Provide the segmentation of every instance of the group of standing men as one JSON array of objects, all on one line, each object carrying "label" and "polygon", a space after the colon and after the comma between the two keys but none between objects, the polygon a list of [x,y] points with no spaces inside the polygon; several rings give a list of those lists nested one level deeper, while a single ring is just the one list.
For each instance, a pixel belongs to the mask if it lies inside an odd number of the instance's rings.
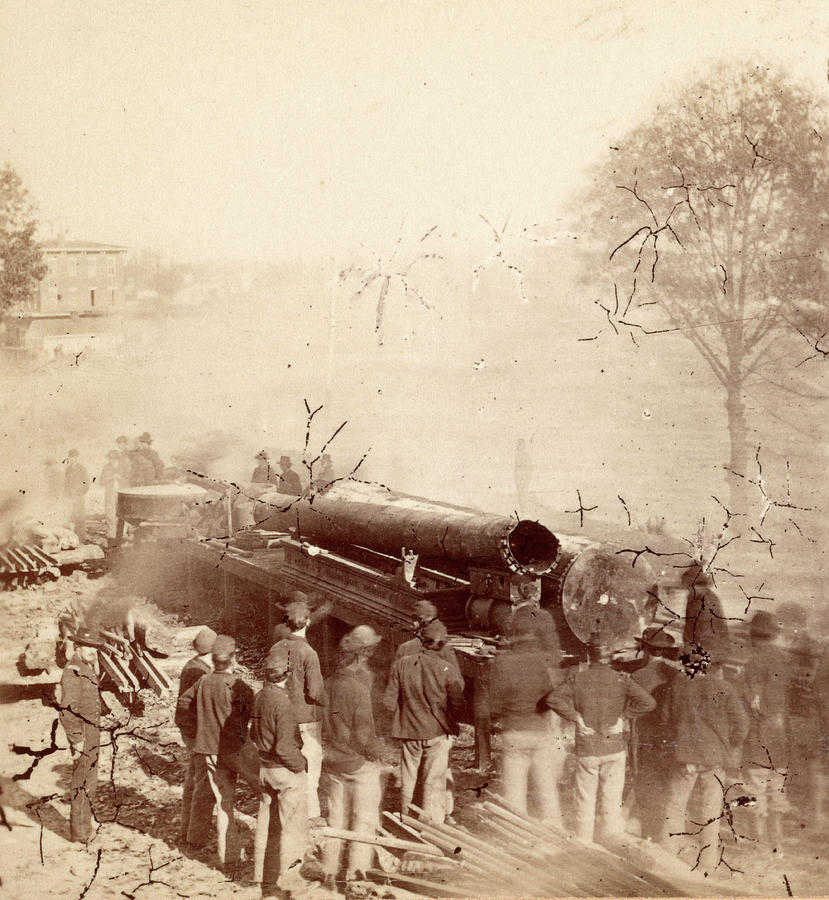
[{"label": "group of standing men", "polygon": [[[156,484],[164,480],[165,466],[159,455],[152,447],[152,436],[145,431],[133,441],[122,435],[116,439],[114,448],[109,451],[98,481],[105,489],[105,512],[107,523],[107,536],[110,541],[115,540],[117,523],[116,512],[118,491],[126,487]],[[59,467],[54,459],[48,459],[44,462],[46,487],[51,497],[56,498],[63,495],[69,507],[69,517],[82,544],[86,539],[86,498],[94,480],[81,460],[79,451],[74,448],[68,451],[62,480]]]},{"label": "group of standing men", "polygon": [[[264,663],[266,683],[257,696],[233,670],[234,639],[202,629],[193,644],[197,654],[183,669],[175,719],[189,754],[185,776],[180,840],[187,849],[196,852],[207,843],[213,807],[217,813],[218,851],[221,864],[231,874],[238,871],[240,847],[233,815],[235,784],[240,775],[257,790],[260,800],[254,848],[254,881],[276,885],[290,894],[303,885],[298,869],[307,849],[310,824],[374,835],[379,831],[383,773],[389,750],[376,733],[372,700],[373,674],[369,662],[381,638],[369,625],[358,625],[340,639],[334,673],[323,682],[318,656],[307,640],[306,631],[311,618],[306,597],[296,591]],[[393,718],[391,735],[401,741],[401,812],[408,812],[419,786],[424,815],[442,823],[451,812],[449,756],[452,735],[457,733],[456,712],[463,699],[463,679],[453,654],[445,648],[447,632],[430,603],[421,611],[416,637],[398,649],[384,697]],[[347,841],[347,854],[342,839],[330,838],[324,844],[322,865],[329,887],[341,876],[347,881],[362,877],[371,866],[373,849],[369,844]],[[327,805],[327,820],[320,817],[320,791]]]}]

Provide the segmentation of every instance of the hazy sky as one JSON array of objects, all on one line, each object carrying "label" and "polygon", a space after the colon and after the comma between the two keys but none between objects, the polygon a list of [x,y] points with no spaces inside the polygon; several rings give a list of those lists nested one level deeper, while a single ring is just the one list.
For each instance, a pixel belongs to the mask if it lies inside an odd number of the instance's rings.
[{"label": "hazy sky", "polygon": [[463,231],[478,212],[527,224],[559,217],[563,199],[592,161],[672,86],[704,70],[708,60],[729,57],[786,62],[794,73],[825,91],[829,5],[819,0],[680,2],[441,2],[244,2],[133,0],[86,2],[5,0],[2,6],[0,157],[16,166],[39,204],[46,233],[50,219],[78,237],[138,246],[152,244],[180,258],[334,254],[360,240],[371,246],[395,234],[404,215],[414,229],[436,223]]}]

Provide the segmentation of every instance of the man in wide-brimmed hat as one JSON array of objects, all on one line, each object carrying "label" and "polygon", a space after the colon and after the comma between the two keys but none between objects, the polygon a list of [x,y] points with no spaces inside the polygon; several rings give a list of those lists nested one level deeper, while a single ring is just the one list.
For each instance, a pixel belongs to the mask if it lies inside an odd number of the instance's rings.
[{"label": "man in wide-brimmed hat", "polygon": [[104,645],[96,631],[79,627],[70,637],[75,650],[62,675],[59,718],[68,740],[73,762],[70,786],[70,837],[72,841],[87,842],[92,835],[93,804],[97,786],[97,771],[100,737],[101,702],[98,663],[98,649]]}]

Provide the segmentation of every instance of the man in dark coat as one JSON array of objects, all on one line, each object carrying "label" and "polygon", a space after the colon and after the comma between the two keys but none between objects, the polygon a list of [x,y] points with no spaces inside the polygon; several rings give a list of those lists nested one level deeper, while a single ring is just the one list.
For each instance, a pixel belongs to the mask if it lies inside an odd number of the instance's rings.
[{"label": "man in dark coat", "polygon": [[281,456],[279,462],[281,473],[279,477],[277,489],[279,493],[285,494],[302,495],[302,487],[299,475],[293,470],[291,459],[287,456]]},{"label": "man in dark coat", "polygon": [[532,621],[523,620],[513,632],[508,646],[499,651],[492,663],[490,677],[490,699],[493,718],[501,724],[501,794],[525,816],[533,803],[533,814],[554,827],[561,828],[561,815],[558,791],[558,783],[563,771],[566,755],[549,726],[548,717],[552,715],[542,705],[542,701],[556,686],[552,676],[558,671],[549,669]]},{"label": "man in dark coat", "polygon": [[276,884],[285,892],[297,892],[305,885],[298,871],[306,849],[307,832],[306,785],[306,763],[301,751],[301,740],[296,714],[287,689],[289,674],[293,661],[286,646],[279,644],[272,648],[266,660],[266,682],[254,702],[251,733],[258,750],[259,762],[260,796],[254,851],[254,882],[264,885]]},{"label": "man in dark coat", "polygon": [[321,819],[318,790],[322,759],[321,730],[321,715],[324,702],[324,685],[318,654],[307,641],[306,633],[311,617],[306,594],[295,590],[292,602],[286,607],[285,622],[287,633],[271,647],[272,651],[280,648],[290,655],[290,673],[287,677],[287,690],[295,712],[302,740],[302,753],[307,763],[308,816],[313,820]]},{"label": "man in dark coat", "polygon": [[251,483],[262,484],[274,484],[278,483],[279,477],[270,464],[267,453],[263,450],[256,454],[255,459],[257,460],[257,464],[251,476]]},{"label": "man in dark coat", "polygon": [[633,801],[640,825],[642,837],[658,841],[667,780],[672,760],[666,706],[671,684],[677,672],[678,662],[667,657],[679,653],[674,637],[659,626],[652,626],[644,630],[640,643],[645,664],[631,674],[632,680],[649,693],[657,703],[654,709],[631,722],[631,735],[628,765],[632,771]]},{"label": "man in dark coat", "polygon": [[459,733],[455,714],[463,703],[464,683],[457,666],[449,663],[440,655],[448,634],[444,624],[435,619],[419,632],[422,645],[419,653],[398,656],[393,664],[383,703],[394,715],[391,736],[401,741],[401,812],[407,815],[417,783],[422,785],[424,814],[429,820],[442,824],[446,817],[446,788],[451,736]]},{"label": "man in dark coat", "polygon": [[[695,645],[686,646],[682,654],[683,671],[672,680],[667,700],[666,716],[673,753],[663,820],[660,824],[658,840],[676,854],[692,838],[700,847],[698,860],[700,872],[713,873],[720,860],[719,830],[727,799],[725,795],[730,785],[726,771],[739,763],[739,750],[748,730],[748,715],[737,690],[724,679],[722,667],[726,644],[722,641],[704,650]],[[694,818],[700,825],[686,829],[687,803],[694,790],[699,799]]]},{"label": "man in dark coat", "polygon": [[240,857],[240,844],[234,817],[234,796],[242,749],[246,741],[253,700],[253,690],[232,672],[236,644],[231,636],[218,635],[212,650],[213,672],[204,675],[182,695],[182,700],[192,702],[196,711],[196,731],[193,749],[195,761],[194,784],[187,843],[196,848],[203,847],[207,840],[214,804],[216,808],[219,860],[229,874],[235,873]]},{"label": "man in dark coat", "polygon": [[187,693],[201,677],[213,671],[212,660],[212,651],[217,635],[211,628],[204,626],[197,635],[193,643],[196,655],[187,662],[181,672],[175,721],[186,749],[187,760],[183,782],[182,805],[179,842],[186,845],[190,821],[193,791],[195,780],[195,760],[194,747],[196,735],[195,709],[192,704],[181,701],[182,696],[186,694],[188,699],[193,695]]},{"label": "man in dark coat", "polygon": [[[359,625],[340,640],[337,670],[326,680],[326,702],[323,720],[323,773],[325,777],[329,827],[371,834],[378,833],[380,822],[379,810],[381,797],[380,763],[383,747],[376,734],[371,698],[372,675],[367,662],[381,639],[369,625]],[[346,880],[358,879],[370,867],[374,852],[370,845],[350,842],[346,870]],[[342,840],[330,838],[323,850],[323,863],[327,886],[332,886],[339,869]]]},{"label": "man in dark coat", "polygon": [[71,636],[76,651],[64,670],[61,681],[60,721],[69,742],[73,763],[70,787],[70,837],[72,841],[85,842],[90,839],[92,830],[92,803],[96,793],[100,734],[101,703],[97,648],[103,645],[95,632],[81,628]]},{"label": "man in dark coat", "polygon": [[790,663],[785,653],[775,642],[780,637],[780,624],[770,612],[757,611],[750,624],[750,653],[743,672],[743,698],[750,714],[750,725],[743,750],[743,774],[747,793],[757,798],[757,806],[751,810],[750,836],[774,848],[778,847],[782,836],[781,821],[787,805],[785,795],[789,758],[787,691]]}]

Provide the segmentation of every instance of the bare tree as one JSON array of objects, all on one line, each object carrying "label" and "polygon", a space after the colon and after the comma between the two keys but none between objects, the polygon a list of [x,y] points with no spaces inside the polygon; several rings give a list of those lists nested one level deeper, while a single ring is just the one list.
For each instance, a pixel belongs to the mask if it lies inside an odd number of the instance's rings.
[{"label": "bare tree", "polygon": [[[658,108],[652,119],[636,128],[616,147],[597,177],[584,206],[587,225],[602,248],[613,293],[607,300],[596,300],[616,334],[627,332],[634,341],[644,335],[677,330],[694,345],[724,388],[730,440],[729,470],[745,474],[749,460],[745,391],[750,380],[758,376],[776,382],[782,367],[791,372],[804,355],[804,336],[818,357],[824,345],[818,323],[824,316],[824,254],[827,243],[829,168],[825,139],[829,140],[826,114],[809,91],[764,67],[725,65]],[[741,509],[742,485],[736,478],[732,485],[732,507]]]}]

